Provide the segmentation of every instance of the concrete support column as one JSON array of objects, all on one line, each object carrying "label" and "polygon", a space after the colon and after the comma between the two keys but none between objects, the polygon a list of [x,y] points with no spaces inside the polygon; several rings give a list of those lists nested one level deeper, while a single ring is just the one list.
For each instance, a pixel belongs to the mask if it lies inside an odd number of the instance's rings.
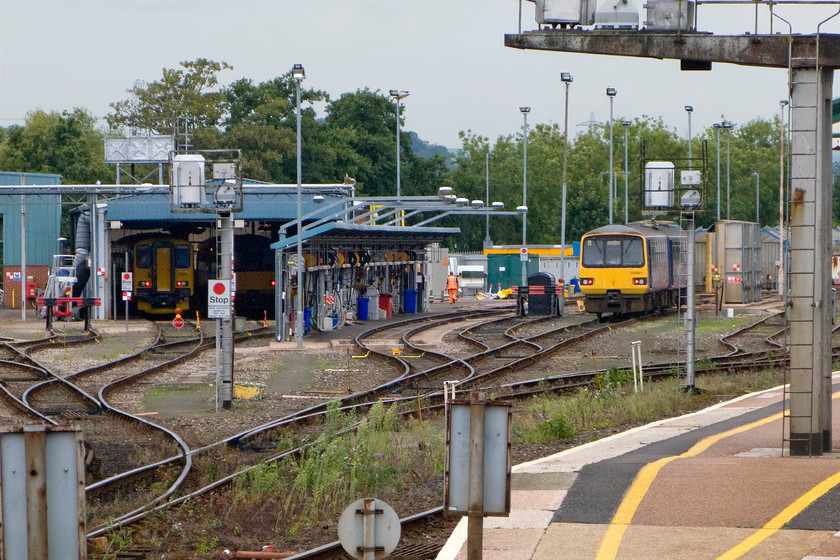
[{"label": "concrete support column", "polygon": [[833,70],[824,68],[818,71],[813,66],[792,69],[791,94],[791,145],[790,276],[790,449],[791,455],[819,455],[831,449],[831,321],[830,310],[832,164],[831,159],[831,101]]}]

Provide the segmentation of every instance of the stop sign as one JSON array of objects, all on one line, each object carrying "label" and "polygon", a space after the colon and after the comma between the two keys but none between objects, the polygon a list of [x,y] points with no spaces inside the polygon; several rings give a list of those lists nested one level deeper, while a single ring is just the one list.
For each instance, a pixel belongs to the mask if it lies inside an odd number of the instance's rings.
[{"label": "stop sign", "polygon": [[183,327],[184,323],[184,319],[179,316],[176,316],[173,320],[172,322],[173,326],[179,329]]}]

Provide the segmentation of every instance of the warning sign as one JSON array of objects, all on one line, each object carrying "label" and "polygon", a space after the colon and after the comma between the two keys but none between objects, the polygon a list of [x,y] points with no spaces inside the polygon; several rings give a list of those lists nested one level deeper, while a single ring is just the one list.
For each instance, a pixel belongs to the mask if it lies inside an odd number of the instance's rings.
[{"label": "warning sign", "polygon": [[210,280],[208,283],[208,318],[215,319],[231,319],[231,305],[230,280]]},{"label": "warning sign", "polygon": [[121,287],[122,291],[129,291],[127,292],[133,291],[133,272],[123,272],[121,279]]}]

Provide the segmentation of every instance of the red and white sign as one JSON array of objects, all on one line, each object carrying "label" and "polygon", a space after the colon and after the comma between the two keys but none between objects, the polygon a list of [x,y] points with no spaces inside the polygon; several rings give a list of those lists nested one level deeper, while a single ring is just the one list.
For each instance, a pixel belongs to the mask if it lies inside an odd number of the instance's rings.
[{"label": "red and white sign", "polygon": [[521,248],[520,251],[520,260],[524,262],[529,260],[528,259],[528,249],[527,247],[525,248]]},{"label": "red and white sign", "polygon": [[733,272],[739,272],[741,269],[741,265],[739,264],[733,264]]},{"label": "red and white sign", "polygon": [[230,285],[230,280],[208,280],[208,318],[215,319],[231,319],[231,302],[232,304]]},{"label": "red and white sign", "polygon": [[133,272],[123,272],[121,278],[121,287],[122,291],[129,291],[127,292],[133,291]]},{"label": "red and white sign", "polygon": [[179,329],[183,327],[184,326],[184,322],[183,318],[178,315],[173,319],[172,323],[174,327]]},{"label": "red and white sign", "polygon": [[332,295],[328,295],[326,296],[325,297],[325,304],[331,305],[332,303],[333,305],[335,301],[335,297]]}]

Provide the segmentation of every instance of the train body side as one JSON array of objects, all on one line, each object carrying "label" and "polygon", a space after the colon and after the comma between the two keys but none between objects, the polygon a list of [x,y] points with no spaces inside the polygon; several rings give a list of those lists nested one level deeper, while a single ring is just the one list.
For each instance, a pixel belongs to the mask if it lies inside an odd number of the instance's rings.
[{"label": "train body side", "polygon": [[680,259],[681,244],[685,241],[685,233],[678,227],[669,223],[640,222],[626,225],[611,225],[596,229],[584,235],[581,242],[580,287],[584,297],[586,311],[600,315],[604,313],[630,313],[647,312],[677,305],[679,301],[679,294],[685,283],[684,265]]}]

